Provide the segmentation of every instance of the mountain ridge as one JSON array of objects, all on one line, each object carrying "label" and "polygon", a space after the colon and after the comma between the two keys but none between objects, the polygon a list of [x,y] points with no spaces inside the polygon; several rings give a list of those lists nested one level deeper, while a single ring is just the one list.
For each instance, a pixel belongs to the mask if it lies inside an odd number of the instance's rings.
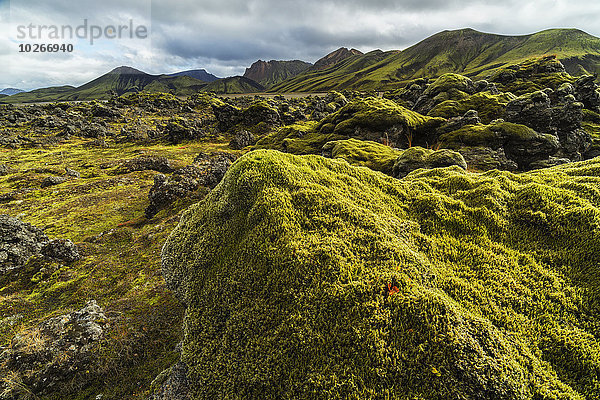
[{"label": "mountain ridge", "polygon": [[448,72],[457,73],[472,77],[483,78],[492,71],[500,67],[518,63],[527,59],[556,53],[558,59],[564,62],[568,72],[575,75],[600,73],[600,39],[577,29],[550,29],[531,34],[515,36],[485,33],[469,28],[455,30],[445,30],[429,37],[402,51],[392,51],[384,53],[377,62],[373,62],[373,52],[358,56],[349,57],[327,70],[306,72],[269,90],[275,92],[297,91],[302,92],[349,89],[372,90],[382,90],[393,89],[405,84],[410,80],[422,77],[436,77]]}]

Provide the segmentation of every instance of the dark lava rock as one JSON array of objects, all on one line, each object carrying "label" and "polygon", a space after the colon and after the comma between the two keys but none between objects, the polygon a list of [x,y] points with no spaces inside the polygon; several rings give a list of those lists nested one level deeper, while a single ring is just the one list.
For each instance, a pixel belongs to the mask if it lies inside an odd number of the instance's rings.
[{"label": "dark lava rock", "polygon": [[120,169],[120,172],[125,173],[136,171],[153,170],[159,172],[165,173],[169,173],[173,171],[173,168],[170,161],[166,157],[154,156],[142,156],[137,158],[129,160],[123,163]]},{"label": "dark lava rock", "polygon": [[84,386],[89,377],[88,373],[94,362],[94,350],[96,346],[103,337],[106,323],[106,318],[103,309],[92,299],[82,309],[44,321],[35,328],[16,335],[12,339],[10,348],[3,353],[1,357],[10,371],[17,374],[24,385],[36,396],[42,396],[48,393],[57,393],[73,391]]},{"label": "dark lava rock", "polygon": [[505,153],[503,147],[493,149],[489,147],[479,146],[473,146],[471,147],[463,147],[457,150],[464,158],[469,168],[481,171],[486,171],[494,169],[513,171],[519,170],[516,162],[508,158]]},{"label": "dark lava rock", "polygon": [[154,184],[149,193],[149,199],[150,203],[145,212],[146,218],[151,218],[162,209],[173,203],[177,199],[195,196],[199,194],[199,190],[203,187],[212,189],[220,182],[229,167],[235,159],[235,155],[224,153],[209,154],[203,153],[195,158],[194,163],[183,168],[177,170],[170,176],[159,174],[154,177]]},{"label": "dark lava rock", "polygon": [[23,222],[16,218],[5,215],[0,215],[0,273],[23,266],[32,256],[38,255],[43,247],[49,240],[42,230],[28,223]]},{"label": "dark lava rock", "polygon": [[548,89],[544,91],[539,91],[521,96],[509,103],[506,108],[505,117],[507,121],[525,125],[540,133],[555,135],[559,141],[559,156],[568,158],[574,161],[580,161],[591,146],[592,138],[582,129],[581,124],[583,117],[583,103],[573,101],[573,96],[567,93],[571,90],[568,85],[562,85],[557,92],[565,94],[565,96],[557,98],[557,103],[551,104],[551,97],[556,97],[556,93]]},{"label": "dark lava rock", "polygon": [[57,239],[49,242],[43,246],[40,253],[49,258],[58,260],[63,261],[66,263],[70,263],[79,260],[81,257],[77,247],[71,240],[65,239]]},{"label": "dark lava rock", "polygon": [[506,121],[525,125],[541,133],[551,133],[552,116],[551,103],[549,96],[544,91],[538,91],[532,93],[526,94],[515,99],[508,103],[505,112],[504,118]]},{"label": "dark lava rock", "polygon": [[5,164],[0,164],[0,176],[4,176],[9,174],[13,171],[12,170],[9,165]]},{"label": "dark lava rock", "polygon": [[600,89],[595,82],[596,76],[591,76],[589,75],[578,78],[574,85],[576,94],[575,96],[578,100],[584,104],[585,108],[589,109],[596,112],[600,112]]},{"label": "dark lava rock", "polygon": [[187,377],[188,368],[186,364],[180,361],[161,373],[152,383],[153,392],[147,400],[190,400],[189,389],[189,383]]},{"label": "dark lava rock", "polygon": [[87,138],[103,139],[110,135],[110,133],[104,126],[95,123],[91,123],[82,127],[80,133],[81,136]]},{"label": "dark lava rock", "polygon": [[162,128],[162,133],[167,136],[172,143],[176,144],[186,140],[194,140],[203,138],[208,135],[205,131],[197,122],[193,122],[182,118],[172,118]]},{"label": "dark lava rock", "polygon": [[239,123],[240,123],[242,118],[242,114],[241,110],[227,103],[224,103],[220,105],[212,105],[213,112],[218,123],[218,128],[221,132],[225,132],[229,130]]},{"label": "dark lava rock", "polygon": [[51,176],[44,178],[44,179],[41,184],[41,187],[44,188],[57,185],[62,183],[68,180],[68,178],[60,176]]},{"label": "dark lava rock", "polygon": [[567,158],[563,158],[555,157],[552,156],[547,159],[537,161],[530,164],[530,169],[536,169],[547,168],[571,162],[571,160]]},{"label": "dark lava rock", "polygon": [[194,163],[202,165],[205,172],[204,179],[202,184],[212,189],[219,183],[232,163],[236,160],[237,156],[233,154],[225,153],[215,153],[213,154],[201,153],[194,159]]},{"label": "dark lava rock", "polygon": [[429,169],[456,165],[464,169],[467,169],[467,163],[460,153],[448,149],[444,149],[436,151],[418,147],[411,147],[403,152],[394,163],[393,170],[393,176],[397,178],[402,178],[412,171],[421,168]]},{"label": "dark lava rock", "polygon": [[255,137],[249,131],[245,130],[240,130],[235,134],[234,138],[230,141],[229,146],[233,149],[240,150],[248,146],[253,145],[256,141]]},{"label": "dark lava rock", "polygon": [[265,101],[261,101],[252,105],[243,111],[241,116],[242,118],[242,123],[247,126],[254,126],[260,123],[265,123],[268,125],[278,125],[281,120],[280,115],[278,110]]},{"label": "dark lava rock", "polygon": [[98,118],[102,118],[115,119],[121,117],[121,115],[118,111],[108,107],[100,103],[96,102],[92,104],[91,111],[91,116]]},{"label": "dark lava rock", "polygon": [[176,200],[181,198],[190,197],[195,194],[197,190],[201,187],[204,177],[204,171],[199,167],[195,165],[189,165],[176,171],[170,176],[159,174],[154,177],[154,183],[149,193],[149,199],[150,203],[145,212],[146,218],[151,218],[161,210],[165,208]]},{"label": "dark lava rock", "polygon": [[481,123],[477,110],[468,110],[463,116],[450,118],[447,122],[438,129],[438,133],[441,134],[459,129],[466,125],[473,125]]},{"label": "dark lava rock", "polygon": [[67,167],[65,167],[65,174],[68,176],[76,178],[80,178],[81,176],[81,175],[78,171],[71,169]]}]

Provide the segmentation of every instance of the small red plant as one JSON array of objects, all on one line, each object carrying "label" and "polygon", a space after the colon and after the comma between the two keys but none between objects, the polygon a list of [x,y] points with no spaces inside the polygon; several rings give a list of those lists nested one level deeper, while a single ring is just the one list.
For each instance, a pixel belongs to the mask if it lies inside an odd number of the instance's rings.
[{"label": "small red plant", "polygon": [[388,296],[390,296],[399,293],[399,291],[398,287],[394,285],[393,287],[391,283],[388,283],[387,286],[388,292]]}]

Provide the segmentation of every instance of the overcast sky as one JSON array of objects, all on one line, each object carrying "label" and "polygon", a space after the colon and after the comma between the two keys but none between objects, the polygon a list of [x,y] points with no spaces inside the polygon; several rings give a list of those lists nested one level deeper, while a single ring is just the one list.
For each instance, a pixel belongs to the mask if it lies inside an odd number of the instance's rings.
[{"label": "overcast sky", "polygon": [[[504,34],[526,34],[554,27],[575,27],[600,37],[600,1],[596,0],[407,0],[403,1],[385,0],[116,0],[0,0],[0,88],[11,87],[26,89],[69,84],[78,86],[121,65],[128,65],[153,74],[203,68],[220,77],[243,74],[245,68],[258,59],[299,59],[311,62],[340,47],[353,47],[365,52],[375,49],[403,49],[439,31],[469,27],[486,32]],[[43,53],[19,53],[19,44],[73,44],[73,52]],[[51,26],[58,27],[60,37],[63,24],[75,29],[87,20],[88,29],[80,29],[79,33],[87,32],[87,38],[50,38]],[[90,25],[113,37],[121,27],[121,38],[98,38],[90,45]],[[148,34],[131,38],[127,35],[131,27],[141,33],[147,28]],[[48,26],[42,29],[42,39],[37,38],[40,26]]]}]

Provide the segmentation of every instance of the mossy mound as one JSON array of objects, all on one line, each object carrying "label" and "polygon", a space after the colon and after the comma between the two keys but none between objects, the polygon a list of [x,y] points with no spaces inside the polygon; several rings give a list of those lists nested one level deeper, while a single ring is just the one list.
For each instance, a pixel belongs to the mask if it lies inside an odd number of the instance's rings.
[{"label": "mossy mound", "polygon": [[373,170],[382,172],[391,176],[394,164],[403,151],[381,144],[375,142],[352,139],[327,142],[322,148],[322,152],[329,155],[333,158],[340,158],[345,160],[352,165],[368,167]]},{"label": "mossy mound", "polygon": [[451,73],[447,73],[436,79],[432,84],[428,86],[424,93],[426,96],[433,97],[443,92],[458,91],[465,93],[474,93],[474,85],[471,79],[462,75]]},{"label": "mossy mound", "polygon": [[423,168],[426,169],[440,168],[452,166],[457,166],[463,169],[467,168],[466,161],[460,153],[448,149],[444,149],[435,151],[416,146],[418,147],[412,147],[403,152],[396,160],[393,166],[393,177],[402,178],[412,171]]},{"label": "mossy mound", "polygon": [[443,146],[452,148],[467,145],[475,146],[480,145],[486,145],[493,148],[503,145],[506,140],[525,141],[534,139],[541,136],[541,135],[525,125],[505,122],[500,122],[486,125],[482,124],[472,125],[467,125],[455,131],[444,134],[440,136],[440,142]]},{"label": "mossy mound", "polygon": [[466,112],[470,110],[476,110],[483,123],[488,124],[493,120],[501,118],[508,103],[516,97],[506,93],[496,95],[486,92],[479,92],[461,101],[451,100],[444,101],[436,105],[428,114],[430,116],[448,118],[461,116]]},{"label": "mossy mound", "polygon": [[407,109],[390,100],[371,97],[353,100],[336,112],[326,117],[319,123],[318,130],[323,134],[333,134],[365,140],[380,142],[384,141],[396,147],[408,147],[412,144],[424,144],[429,140],[432,144],[435,130],[445,121],[441,118],[428,117]]},{"label": "mossy mound", "polygon": [[562,85],[566,83],[572,83],[576,80],[565,71],[564,65],[557,60],[555,56],[548,56],[544,57],[528,59],[518,64],[512,65],[496,70],[490,79],[498,84],[500,89],[505,92],[510,92],[516,95],[519,95],[549,88],[556,90]]},{"label": "mossy mound", "polygon": [[496,149],[502,148],[508,158],[517,163],[520,169],[526,170],[531,163],[547,158],[556,153],[560,146],[557,137],[549,134],[541,134],[524,125],[506,122],[500,122],[487,125],[481,124],[467,125],[457,130],[443,134],[439,138],[440,147],[458,150],[464,147],[476,147],[481,146]]},{"label": "mossy mound", "polygon": [[182,358],[188,365],[193,399],[291,398],[398,399],[579,399],[596,397],[600,390],[600,274],[600,161],[594,160],[516,175],[498,171],[472,175],[456,167],[416,172],[401,180],[317,156],[295,156],[274,151],[255,151],[238,160],[210,196],[187,211],[163,249],[163,271],[169,285],[187,305]]},{"label": "mossy mound", "polygon": [[256,149],[273,149],[300,155],[303,154],[319,154],[323,146],[329,141],[345,139],[343,135],[329,134],[323,134],[316,130],[317,123],[313,121],[298,123],[283,127],[259,139],[254,147]]}]

